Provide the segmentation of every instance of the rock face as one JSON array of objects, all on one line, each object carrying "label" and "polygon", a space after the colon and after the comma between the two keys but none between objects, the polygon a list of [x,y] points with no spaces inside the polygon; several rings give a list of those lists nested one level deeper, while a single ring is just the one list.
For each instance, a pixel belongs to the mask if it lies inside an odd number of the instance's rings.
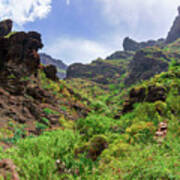
[{"label": "rock face", "polygon": [[60,79],[64,79],[66,76],[66,71],[68,66],[64,63],[62,62],[64,61],[58,60],[57,60],[48,55],[44,53],[40,53],[40,55],[41,63],[45,65],[49,65],[51,64],[55,66],[56,66],[57,70],[57,75]]},{"label": "rock face", "polygon": [[170,43],[173,42],[179,38],[180,38],[180,7],[178,7],[178,15],[175,20],[172,27],[171,28],[168,34],[166,41],[166,43]]},{"label": "rock face", "polygon": [[4,79],[4,76],[6,76],[14,74],[17,78],[21,78],[23,76],[34,74],[37,72],[38,67],[40,64],[40,59],[38,53],[37,54],[38,49],[42,48],[43,46],[42,42],[41,41],[41,37],[39,33],[35,32],[23,33],[25,32],[19,32],[9,37],[11,38],[5,38],[1,37],[0,40],[0,61],[1,69],[5,69],[5,71],[0,72],[2,80]]},{"label": "rock face", "polygon": [[67,71],[67,79],[76,78],[86,78],[90,80],[94,81],[101,84],[108,84],[117,79],[124,73],[125,73],[125,70],[122,66],[114,64],[111,64],[102,60],[97,60],[90,63],[92,64],[86,65],[79,63],[74,64],[70,65]]},{"label": "rock face", "polygon": [[8,20],[1,21],[0,24],[0,37],[3,37],[7,35],[11,32],[13,23],[10,19],[6,19]]},{"label": "rock face", "polygon": [[161,50],[153,48],[147,48],[141,50],[136,53],[133,59],[129,65],[129,74],[125,81],[126,86],[127,85],[130,85],[138,81],[142,80],[146,80],[152,77],[156,74],[158,74],[164,71],[167,71],[168,69],[168,61],[170,61],[170,60]]},{"label": "rock face", "polygon": [[157,41],[153,40],[150,40],[146,42],[141,42],[139,43],[135,41],[128,37],[126,37],[123,42],[123,47],[125,51],[135,51],[139,50],[143,48],[155,46],[159,46],[164,43],[164,39],[158,39]]}]

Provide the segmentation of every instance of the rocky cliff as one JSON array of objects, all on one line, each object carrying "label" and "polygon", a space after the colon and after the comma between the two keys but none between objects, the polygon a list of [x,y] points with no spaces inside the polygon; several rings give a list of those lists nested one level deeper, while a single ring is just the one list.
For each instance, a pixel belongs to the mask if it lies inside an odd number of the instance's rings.
[{"label": "rocky cliff", "polygon": [[155,48],[151,47],[153,48],[147,48],[137,51],[133,59],[129,65],[129,74],[125,81],[125,84],[130,85],[135,83],[141,80],[146,80],[152,77],[156,74],[158,74],[164,71],[167,71],[168,69],[168,63],[170,60],[170,59],[167,54],[164,53],[161,49]]}]

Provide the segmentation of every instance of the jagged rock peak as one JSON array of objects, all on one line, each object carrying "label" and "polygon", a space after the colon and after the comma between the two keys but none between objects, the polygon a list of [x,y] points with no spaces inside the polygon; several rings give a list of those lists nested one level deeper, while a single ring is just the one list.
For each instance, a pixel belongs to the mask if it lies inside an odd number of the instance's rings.
[{"label": "jagged rock peak", "polygon": [[175,41],[179,38],[180,38],[180,5],[177,10],[178,10],[178,16],[176,17],[174,22],[170,30],[166,39],[166,43],[171,43]]},{"label": "jagged rock peak", "polygon": [[179,5],[178,10],[179,16],[180,14],[180,7]]},{"label": "jagged rock peak", "polygon": [[125,51],[135,51],[139,50],[143,48],[155,46],[159,46],[163,44],[164,43],[164,39],[160,38],[162,39],[155,40],[151,40],[144,42],[137,42],[132,39],[128,37],[126,37],[123,42],[123,47]]}]

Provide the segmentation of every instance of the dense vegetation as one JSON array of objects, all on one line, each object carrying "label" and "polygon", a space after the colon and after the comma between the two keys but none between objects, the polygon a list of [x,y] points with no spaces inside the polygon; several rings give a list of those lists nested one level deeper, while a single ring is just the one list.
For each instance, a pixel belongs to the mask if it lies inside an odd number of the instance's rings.
[{"label": "dense vegetation", "polygon": [[[65,99],[69,98],[70,102],[71,97],[68,91],[68,87],[73,88],[74,92],[80,95],[88,105],[91,110],[87,116],[73,121],[69,121],[63,117],[59,117],[60,127],[56,130],[46,131],[48,128],[48,119],[44,118],[41,124],[36,125],[44,131],[40,136],[32,136],[22,139],[21,133],[23,133],[21,129],[11,136],[11,139],[5,139],[14,145],[6,150],[0,149],[0,159],[12,159],[17,168],[17,171],[21,179],[29,180],[62,179],[106,180],[125,179],[150,179],[180,179],[180,87],[180,64],[178,58],[170,57],[169,70],[156,75],[149,80],[140,82],[127,87],[123,82],[127,74],[122,75],[119,84],[100,85],[89,80],[78,79],[74,79],[57,83],[47,79],[42,72],[38,72],[44,89],[50,89],[56,95]],[[131,103],[131,98],[130,94],[132,90],[136,93],[143,89],[145,93],[142,100],[133,101],[131,109],[123,112],[128,98]],[[155,87],[164,91],[163,99],[152,100],[152,95],[149,87]],[[173,52],[178,53],[179,41],[161,49],[164,53]],[[167,126],[166,133],[157,137],[158,129],[162,121]],[[48,107],[43,110],[47,114],[55,114],[57,113]],[[105,60],[109,63],[122,63],[122,60]],[[62,110],[69,111],[68,106],[61,106]],[[147,49],[147,51],[152,51],[152,49]],[[11,177],[11,173],[7,179]]]}]

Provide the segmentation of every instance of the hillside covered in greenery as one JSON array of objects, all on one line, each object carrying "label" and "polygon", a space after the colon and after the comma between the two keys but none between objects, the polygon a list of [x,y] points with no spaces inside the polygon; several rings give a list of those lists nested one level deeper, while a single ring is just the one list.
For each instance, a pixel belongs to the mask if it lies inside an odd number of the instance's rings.
[{"label": "hillside covered in greenery", "polygon": [[0,37],[0,144],[0,180],[60,180],[114,180],[125,179],[130,180],[134,179],[153,180],[180,180],[180,62],[180,36],[172,42],[161,41],[150,46],[143,47],[133,51],[118,51],[105,59],[98,59],[87,65],[77,63],[68,67],[66,80],[58,80],[56,66],[41,64],[38,50],[43,47],[40,34],[35,32],[19,32],[13,33],[9,32],[12,27],[10,25],[8,31]]}]

